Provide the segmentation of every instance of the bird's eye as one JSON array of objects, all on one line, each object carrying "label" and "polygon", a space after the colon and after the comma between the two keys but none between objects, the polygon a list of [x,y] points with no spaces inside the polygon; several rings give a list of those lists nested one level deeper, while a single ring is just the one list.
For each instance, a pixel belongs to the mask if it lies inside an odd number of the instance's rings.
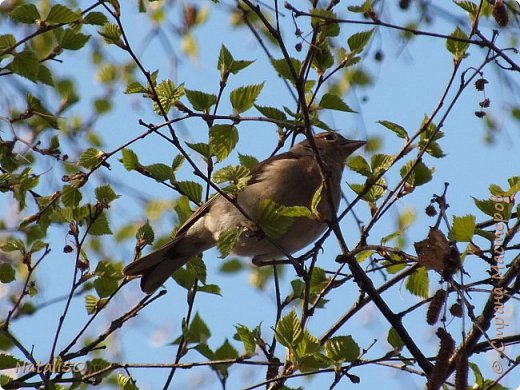
[{"label": "bird's eye", "polygon": [[325,135],[325,139],[329,141],[335,141],[337,139],[337,135],[334,133],[329,133]]}]

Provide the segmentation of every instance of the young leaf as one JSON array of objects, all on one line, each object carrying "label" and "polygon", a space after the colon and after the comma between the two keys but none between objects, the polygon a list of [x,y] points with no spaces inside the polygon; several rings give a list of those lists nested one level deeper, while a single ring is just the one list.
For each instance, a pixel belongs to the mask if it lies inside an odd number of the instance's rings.
[{"label": "young leaf", "polygon": [[232,184],[237,184],[241,178],[245,178],[250,175],[250,170],[240,164],[239,166],[228,166],[223,168],[219,170],[214,173],[212,178],[215,183],[220,184],[227,182],[234,183]]},{"label": "young leaf", "polygon": [[209,133],[209,144],[211,152],[217,157],[217,161],[219,162],[226,158],[231,152],[234,148],[238,141],[239,137],[238,131],[236,127],[232,125],[215,125],[210,128]]},{"label": "young leaf", "polygon": [[279,60],[272,59],[271,62],[276,71],[282,78],[290,81],[293,83],[295,82],[295,78],[293,77],[293,73],[291,72],[291,68],[293,69],[297,77],[300,72],[302,65],[301,61],[294,58],[290,58],[291,65],[284,59],[277,59]]},{"label": "young leaf", "polygon": [[183,195],[184,193],[190,200],[198,204],[202,203],[201,202],[203,189],[202,185],[193,181],[176,181],[175,185]]},{"label": "young leaf", "polygon": [[231,92],[230,97],[231,103],[235,112],[239,114],[251,108],[263,87],[264,83],[260,83],[262,84],[251,85],[240,87],[236,89]]},{"label": "young leaf", "polygon": [[282,345],[291,349],[297,346],[299,342],[300,342],[304,335],[300,322],[295,310],[293,309],[291,312],[282,318],[281,318],[276,327],[275,332],[275,336],[278,342]]},{"label": "young leaf", "polygon": [[201,111],[208,114],[210,108],[216,103],[217,99],[216,95],[194,90],[185,90],[186,96],[188,99],[194,110]]},{"label": "young leaf", "polygon": [[34,4],[23,4],[16,7],[9,13],[9,17],[16,21],[16,22],[30,24],[34,23],[37,20],[42,19],[37,8]]},{"label": "young leaf", "polygon": [[263,115],[268,118],[273,119],[280,121],[287,121],[287,119],[286,114],[282,111],[273,107],[267,107],[256,105],[255,106],[255,107]]},{"label": "young leaf", "polygon": [[31,49],[27,49],[19,53],[15,54],[13,60],[7,66],[8,69],[13,72],[34,82],[36,82],[38,77],[40,66],[39,60],[35,53]]},{"label": "young leaf", "polygon": [[269,199],[263,199],[259,206],[258,215],[258,222],[263,231],[268,237],[277,238],[283,235],[291,225],[293,222],[293,218],[285,216],[280,214],[281,206]]},{"label": "young leaf", "polygon": [[108,19],[103,13],[99,12],[90,12],[83,18],[83,22],[86,24],[93,25],[97,25],[101,26],[109,21],[108,20]]},{"label": "young leaf", "polygon": [[239,240],[243,230],[243,228],[239,226],[234,226],[236,227],[231,227],[222,232],[219,236],[217,242],[217,248],[220,253],[222,258],[228,256],[233,250],[236,246]]},{"label": "young leaf", "polygon": [[235,340],[239,340],[243,343],[246,354],[250,355],[254,354],[256,347],[256,343],[253,331],[251,331],[244,325],[237,324],[239,325],[235,325],[236,333],[234,337]]},{"label": "young leaf", "polygon": [[69,185],[65,185],[63,188],[62,193],[62,197],[61,199],[64,206],[69,207],[74,207],[78,206],[82,198],[82,195],[80,191],[75,187]]},{"label": "young leaf", "polygon": [[[159,101],[163,110],[168,113],[171,108],[184,94],[184,84],[179,85],[181,86],[176,87],[173,81],[169,80],[164,80],[156,87],[156,91],[159,98]],[[162,112],[158,104],[154,101],[153,105],[155,113],[161,114]]]},{"label": "young leaf", "polygon": [[90,224],[88,232],[92,235],[108,235],[112,234],[112,232],[109,226],[108,220],[106,214],[101,214]]},{"label": "young leaf", "polygon": [[326,356],[333,360],[337,364],[341,364],[346,361],[351,362],[355,361],[359,357],[360,349],[358,345],[351,336],[339,336],[331,338],[325,342],[324,347]]},{"label": "young leaf", "polygon": [[153,242],[155,238],[155,235],[153,229],[149,223],[148,219],[145,224],[139,227],[139,228],[136,233],[136,239],[145,242],[149,244]]},{"label": "young leaf", "polygon": [[449,236],[450,239],[461,242],[467,242],[471,241],[475,233],[476,221],[476,217],[473,215],[465,215],[467,216],[460,217],[454,216],[451,230]]},{"label": "young leaf", "polygon": [[372,174],[372,170],[370,166],[363,156],[357,155],[348,160],[347,165],[349,168],[358,173],[366,177],[368,177]]},{"label": "young leaf", "polygon": [[395,352],[397,352],[401,351],[404,346],[404,343],[399,335],[393,326],[389,331],[388,333],[387,340],[389,344],[393,347]]},{"label": "young leaf", "polygon": [[356,33],[349,37],[347,42],[351,51],[354,52],[360,53],[369,41],[372,35],[373,31],[373,29],[370,30],[357,33]]},{"label": "young leaf", "polygon": [[[400,174],[403,179],[408,174],[407,183],[413,186],[419,186],[431,181],[433,169],[428,168],[422,161],[415,163],[415,160],[408,161],[401,169]],[[411,174],[409,173],[413,166],[413,170]]]},{"label": "young leaf", "polygon": [[101,203],[108,204],[114,200],[119,197],[114,191],[111,186],[107,184],[108,185],[103,185],[98,187],[95,189],[95,193],[97,201]]},{"label": "young leaf", "polygon": [[166,180],[170,180],[173,176],[173,172],[171,167],[165,164],[161,163],[156,163],[154,164],[148,165],[144,167],[146,170],[156,181],[161,182]]},{"label": "young leaf", "polygon": [[120,45],[121,43],[121,31],[118,25],[113,23],[105,23],[102,28],[102,30],[97,32],[103,37],[106,43]]},{"label": "young leaf", "polygon": [[455,40],[449,38],[468,39],[467,35],[457,26],[453,33],[448,37],[446,42],[446,46],[449,52],[453,54],[454,58],[454,61],[458,62],[459,61],[466,56],[466,52],[469,45],[469,43],[467,42]]},{"label": "young leaf", "polygon": [[241,165],[249,169],[250,170],[255,167],[259,163],[258,159],[252,156],[247,155],[243,155],[239,153],[239,160]]},{"label": "young leaf", "polygon": [[123,149],[122,152],[122,160],[121,160],[125,168],[125,169],[129,171],[134,170],[139,166],[140,166],[138,157],[136,153],[129,149]]},{"label": "young leaf", "polygon": [[321,202],[324,185],[323,180],[320,184],[320,185],[314,194],[311,203],[311,210],[312,214],[317,215],[318,215],[318,207],[320,203]]},{"label": "young leaf", "polygon": [[427,271],[425,267],[420,267],[412,274],[406,279],[405,284],[406,289],[414,295],[424,298],[427,298],[429,293],[429,280]]},{"label": "young leaf", "polygon": [[0,282],[6,284],[11,282],[15,280],[15,270],[9,263],[3,262],[1,263],[0,264]]},{"label": "young leaf", "polygon": [[384,120],[377,122],[395,133],[398,137],[407,140],[409,139],[408,134],[405,129],[401,126],[397,124],[390,121]]},{"label": "young leaf", "polygon": [[335,95],[328,93],[326,93],[321,99],[319,104],[320,108],[330,109],[335,110],[347,112],[356,112],[350,108],[341,98]]},{"label": "young leaf", "polygon": [[77,13],[73,11],[69,8],[60,4],[55,4],[57,5],[53,5],[48,14],[46,20],[47,23],[70,23],[78,20],[81,16]]},{"label": "young leaf", "polygon": [[80,156],[79,161],[79,165],[88,169],[91,169],[95,167],[100,162],[100,158],[104,156],[103,152],[94,148],[90,148],[83,152]]}]

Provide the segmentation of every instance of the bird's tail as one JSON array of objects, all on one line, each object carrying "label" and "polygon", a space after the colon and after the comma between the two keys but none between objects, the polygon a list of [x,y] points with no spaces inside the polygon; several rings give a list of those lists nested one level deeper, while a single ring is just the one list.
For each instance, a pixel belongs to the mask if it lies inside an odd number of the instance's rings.
[{"label": "bird's tail", "polygon": [[176,271],[189,261],[195,254],[190,255],[177,253],[176,247],[179,243],[180,237],[151,253],[133,262],[124,268],[123,273],[127,276],[140,276],[141,280],[140,284],[142,291],[148,294],[152,293],[158,288]]}]

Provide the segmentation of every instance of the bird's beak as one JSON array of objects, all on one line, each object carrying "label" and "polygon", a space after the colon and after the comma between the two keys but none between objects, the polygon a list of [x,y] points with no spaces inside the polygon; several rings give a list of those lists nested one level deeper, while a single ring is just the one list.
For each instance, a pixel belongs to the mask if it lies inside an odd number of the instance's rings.
[{"label": "bird's beak", "polygon": [[342,143],[342,147],[345,151],[349,153],[349,154],[352,153],[359,148],[363,146],[367,143],[366,141],[356,140],[344,140],[346,141]]}]

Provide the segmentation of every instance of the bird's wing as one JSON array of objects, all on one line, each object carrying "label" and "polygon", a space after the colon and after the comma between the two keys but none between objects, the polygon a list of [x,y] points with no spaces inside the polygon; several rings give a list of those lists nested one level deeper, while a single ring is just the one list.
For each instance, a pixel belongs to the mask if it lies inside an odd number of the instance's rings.
[{"label": "bird's wing", "polygon": [[297,154],[289,151],[276,155],[272,156],[261,162],[252,168],[250,172],[251,178],[248,182],[248,185],[254,184],[263,181],[263,174],[266,168],[274,162],[278,160],[298,159],[300,156]]}]

